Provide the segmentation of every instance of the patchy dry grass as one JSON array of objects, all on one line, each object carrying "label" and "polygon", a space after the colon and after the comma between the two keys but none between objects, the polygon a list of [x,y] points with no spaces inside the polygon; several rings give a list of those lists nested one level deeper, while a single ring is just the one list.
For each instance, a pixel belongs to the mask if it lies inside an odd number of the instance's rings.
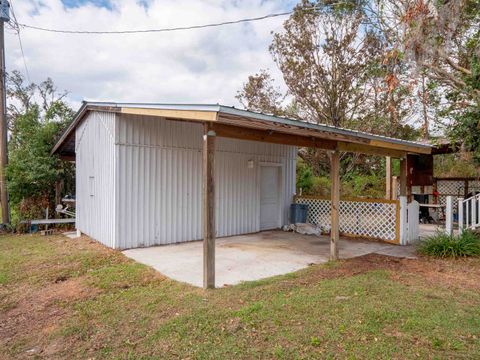
[{"label": "patchy dry grass", "polygon": [[149,268],[126,259],[121,253],[107,249],[86,238],[72,241],[60,236],[43,237],[29,236],[0,237],[0,358],[213,358],[366,358],[480,358],[480,260],[401,260],[375,255],[318,266],[287,275],[208,292],[167,279]]}]

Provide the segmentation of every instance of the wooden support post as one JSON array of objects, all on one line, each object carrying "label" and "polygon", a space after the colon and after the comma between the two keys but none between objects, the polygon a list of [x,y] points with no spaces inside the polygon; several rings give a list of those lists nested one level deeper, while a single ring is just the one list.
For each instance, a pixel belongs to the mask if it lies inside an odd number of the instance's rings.
[{"label": "wooden support post", "polygon": [[10,214],[9,201],[6,178],[6,168],[8,164],[8,131],[7,122],[6,99],[6,86],[5,55],[4,32],[4,24],[6,20],[3,15],[0,19],[0,77],[1,75],[0,82],[0,203],[2,224],[10,224]]},{"label": "wooden support post", "polygon": [[392,196],[391,200],[397,200],[398,198],[398,177],[396,176],[392,176]]},{"label": "wooden support post", "polygon": [[331,166],[330,170],[331,176],[331,232],[330,255],[330,260],[337,260],[338,258],[339,225],[340,194],[340,153],[338,150],[331,153]]},{"label": "wooden support post", "polygon": [[402,158],[400,161],[400,196],[407,196],[407,169],[407,162],[406,158]]},{"label": "wooden support post", "polygon": [[215,217],[215,192],[214,169],[215,141],[216,133],[211,130],[207,122],[204,126],[203,147],[203,229],[204,233],[203,246],[203,272],[204,276],[203,281],[203,285],[205,289],[215,288],[215,238],[216,234]]},{"label": "wooden support post", "polygon": [[391,201],[392,197],[392,158],[388,156],[386,158],[386,199]]}]

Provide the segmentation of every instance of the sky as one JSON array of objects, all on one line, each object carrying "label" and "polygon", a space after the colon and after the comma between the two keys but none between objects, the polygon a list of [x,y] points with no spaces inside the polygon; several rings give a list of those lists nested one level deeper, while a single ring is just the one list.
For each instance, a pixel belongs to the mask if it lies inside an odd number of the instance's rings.
[{"label": "sky", "polygon": [[[74,108],[83,100],[125,102],[195,103],[216,103],[238,106],[235,95],[247,78],[261,69],[269,69],[282,87],[281,76],[273,61],[268,49],[272,39],[272,31],[279,32],[286,17],[281,17],[250,23],[233,25],[217,28],[165,33],[118,35],[76,35],[50,33],[24,28],[20,32],[29,76],[32,82],[38,83],[50,77],[60,90],[68,90],[68,99]],[[42,27],[75,30],[124,30],[186,26],[256,17],[292,9],[296,0],[10,0],[19,23]],[[13,30],[6,29],[6,71],[18,70],[26,73],[17,35]]]}]

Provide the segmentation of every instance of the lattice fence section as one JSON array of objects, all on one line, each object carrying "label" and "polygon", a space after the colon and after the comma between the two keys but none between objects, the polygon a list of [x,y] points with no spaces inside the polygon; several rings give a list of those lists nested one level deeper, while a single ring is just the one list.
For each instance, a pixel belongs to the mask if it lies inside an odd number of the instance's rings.
[{"label": "lattice fence section", "polygon": [[[398,219],[397,214],[399,205],[397,201],[386,201],[382,199],[369,199],[369,201],[363,201],[358,199],[340,201],[340,214],[339,219],[340,231],[343,235],[378,239],[389,241],[398,241],[397,226]],[[295,202],[309,205],[307,221],[310,223],[323,226],[330,229],[330,215],[331,211],[330,204],[330,200],[310,197],[297,197]]]},{"label": "lattice fence section", "polygon": [[468,192],[480,192],[480,181],[478,180],[469,180],[468,183]]},{"label": "lattice fence section", "polygon": [[464,196],[465,190],[465,182],[463,181],[451,180],[438,180],[437,183],[437,191],[441,194],[445,195],[460,196]]},{"label": "lattice fence section", "polygon": [[465,193],[465,181],[461,180],[437,180],[437,190],[439,194],[438,199],[438,203],[442,205],[446,205],[446,200],[447,196],[453,196],[453,207],[456,209],[458,205],[458,200],[457,202],[458,197],[463,197]]}]

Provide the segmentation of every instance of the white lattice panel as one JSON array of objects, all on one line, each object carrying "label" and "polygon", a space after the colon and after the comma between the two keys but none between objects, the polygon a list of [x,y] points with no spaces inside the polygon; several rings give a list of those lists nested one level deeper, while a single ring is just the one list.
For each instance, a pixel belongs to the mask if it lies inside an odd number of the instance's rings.
[{"label": "white lattice panel", "polygon": [[480,192],[480,181],[478,180],[469,180],[468,185],[468,191],[469,193],[474,192]]},{"label": "white lattice panel", "polygon": [[445,195],[459,196],[463,197],[465,192],[465,183],[464,181],[452,180],[438,180],[437,183],[437,190],[440,194]]},{"label": "white lattice panel", "polygon": [[446,200],[447,196],[453,196],[453,208],[457,210],[458,204],[458,197],[464,197],[465,191],[465,181],[461,180],[437,180],[437,190],[439,194],[438,199],[438,203],[442,205],[446,205]]},{"label": "white lattice panel", "polygon": [[[396,241],[397,202],[379,202],[349,201],[340,201],[340,232],[345,235],[348,235],[392,241]],[[309,205],[307,222],[317,224],[330,228],[330,216],[331,212],[330,205],[330,200],[310,198],[297,197],[297,203],[305,204]]]}]

